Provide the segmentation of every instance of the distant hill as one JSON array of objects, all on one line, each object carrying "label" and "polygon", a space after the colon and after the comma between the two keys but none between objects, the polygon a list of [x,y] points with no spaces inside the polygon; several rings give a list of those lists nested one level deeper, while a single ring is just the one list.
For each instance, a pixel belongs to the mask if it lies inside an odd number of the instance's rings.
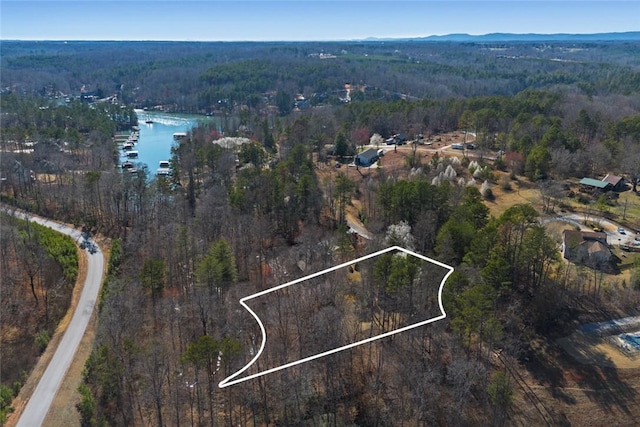
[{"label": "distant hill", "polygon": [[[400,39],[403,40],[418,41],[453,42],[583,42],[606,41],[640,41],[640,31],[635,32],[622,32],[606,33],[584,34],[570,34],[566,33],[552,34],[539,34],[531,33],[525,34],[503,33],[493,33],[482,35],[456,34],[440,35],[436,35],[424,37],[408,38]],[[388,40],[401,40],[399,39],[391,39],[369,38],[367,40],[375,41]]]}]

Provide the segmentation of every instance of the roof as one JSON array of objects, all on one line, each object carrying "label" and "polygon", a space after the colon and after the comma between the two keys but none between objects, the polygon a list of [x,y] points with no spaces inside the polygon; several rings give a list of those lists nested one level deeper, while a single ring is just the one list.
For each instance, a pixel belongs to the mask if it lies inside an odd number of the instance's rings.
[{"label": "roof", "polygon": [[609,249],[606,245],[599,241],[592,241],[588,242],[585,242],[585,245],[587,245],[587,250],[590,255],[592,254],[599,253],[609,253]]},{"label": "roof", "polygon": [[585,185],[595,187],[600,189],[604,189],[610,185],[612,185],[608,182],[602,181],[590,178],[583,178],[580,182],[581,185]]},{"label": "roof", "polygon": [[563,237],[565,244],[569,245],[569,247],[574,247],[579,245],[586,241],[596,241],[606,243],[607,239],[606,233],[602,232],[589,232],[573,230],[563,230]]},{"label": "roof", "polygon": [[602,240],[606,241],[607,237],[607,234],[603,232],[592,232],[588,231],[584,232],[583,230],[582,234],[582,238],[585,240]]},{"label": "roof", "polygon": [[622,177],[614,175],[610,175],[608,174],[601,180],[604,182],[606,182],[614,186],[614,187],[618,185],[623,179]]}]

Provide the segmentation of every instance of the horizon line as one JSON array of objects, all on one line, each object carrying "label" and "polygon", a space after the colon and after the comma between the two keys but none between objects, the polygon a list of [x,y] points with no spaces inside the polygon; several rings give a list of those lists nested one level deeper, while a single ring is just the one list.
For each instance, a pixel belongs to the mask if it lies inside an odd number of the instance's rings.
[{"label": "horizon line", "polygon": [[396,41],[430,39],[436,39],[456,36],[478,38],[490,36],[512,36],[516,37],[527,36],[543,36],[547,37],[560,36],[586,36],[619,35],[632,34],[637,35],[640,41],[640,30],[631,30],[629,31],[591,32],[568,32],[544,33],[528,32],[524,33],[504,32],[495,32],[478,34],[466,33],[457,33],[435,34],[415,36],[370,36],[355,38],[323,39],[268,39],[264,40],[256,39],[239,39],[235,40],[215,39],[146,39],[142,38],[122,39],[98,38],[9,38],[0,37],[0,42],[164,42],[193,43],[289,43],[332,42],[356,42],[379,41]]}]

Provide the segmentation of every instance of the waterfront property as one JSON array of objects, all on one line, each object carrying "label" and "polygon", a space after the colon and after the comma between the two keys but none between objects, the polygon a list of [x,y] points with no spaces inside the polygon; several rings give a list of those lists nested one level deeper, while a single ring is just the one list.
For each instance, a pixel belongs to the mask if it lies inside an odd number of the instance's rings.
[{"label": "waterfront property", "polygon": [[[174,147],[188,135],[188,131],[194,127],[204,117],[196,115],[185,115],[157,112],[150,112],[137,109],[136,113],[139,121],[142,125],[136,133],[136,141],[131,149],[140,152],[134,161],[143,168],[148,168],[147,178],[151,180],[158,175],[157,171],[160,167],[160,162],[164,161],[168,162]],[[121,151],[121,155],[125,158],[126,152]],[[152,124],[144,124],[148,121],[152,121]],[[167,171],[160,170],[161,175]]]},{"label": "waterfront property", "polygon": [[170,166],[170,162],[165,160],[159,162],[159,166],[156,172],[158,176],[169,176],[171,173]]}]

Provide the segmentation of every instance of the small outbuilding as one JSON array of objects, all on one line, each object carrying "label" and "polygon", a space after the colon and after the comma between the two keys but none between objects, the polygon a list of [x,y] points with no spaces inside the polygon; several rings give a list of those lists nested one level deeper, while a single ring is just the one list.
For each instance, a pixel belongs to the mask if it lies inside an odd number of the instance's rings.
[{"label": "small outbuilding", "polygon": [[601,180],[611,185],[611,189],[614,191],[624,191],[626,186],[626,183],[623,177],[608,174]]}]

